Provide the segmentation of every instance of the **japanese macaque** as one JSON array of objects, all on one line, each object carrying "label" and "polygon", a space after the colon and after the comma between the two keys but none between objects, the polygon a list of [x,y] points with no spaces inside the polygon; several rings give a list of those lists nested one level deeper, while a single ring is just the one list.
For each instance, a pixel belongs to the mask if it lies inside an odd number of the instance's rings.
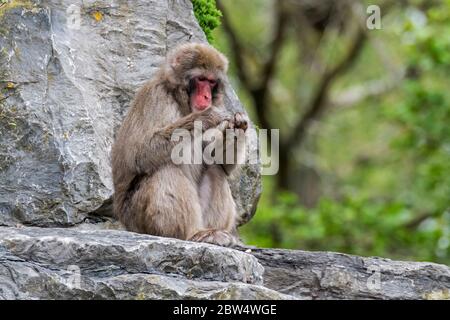
[{"label": "japanese macaque", "polygon": [[[228,64],[226,57],[211,46],[197,43],[183,44],[171,52],[152,80],[148,82],[138,91],[127,115],[117,135],[112,152],[113,181],[115,190],[114,199],[114,212],[128,230],[141,233],[228,246],[239,244],[236,228],[237,211],[227,178],[236,168],[236,162],[206,164],[204,160],[199,164],[175,164],[171,157],[173,148],[177,143],[171,138],[176,129],[184,129],[193,134],[194,130],[194,122],[201,121],[203,131],[214,128],[221,132],[229,132],[231,128],[244,133],[248,126],[248,120],[244,114],[240,113],[233,114],[226,110],[223,104],[224,83]],[[245,144],[229,144],[230,138],[216,141],[222,144],[224,153],[228,148],[234,148],[236,154],[235,160],[245,152]]]}]

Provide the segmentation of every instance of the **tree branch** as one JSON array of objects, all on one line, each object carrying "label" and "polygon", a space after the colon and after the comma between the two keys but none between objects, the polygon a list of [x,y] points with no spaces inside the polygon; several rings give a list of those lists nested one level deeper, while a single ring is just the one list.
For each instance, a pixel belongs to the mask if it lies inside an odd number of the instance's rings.
[{"label": "tree branch", "polygon": [[276,65],[279,60],[279,56],[283,45],[288,18],[286,11],[283,7],[282,0],[278,0],[276,3],[276,26],[274,36],[271,44],[269,57],[264,64],[262,74],[261,73],[262,80],[258,86],[252,90],[249,91],[254,101],[257,115],[260,123],[263,128],[268,129],[272,128],[267,113],[269,102],[269,84],[271,80],[275,75]]},{"label": "tree branch", "polygon": [[330,88],[333,81],[348,70],[356,60],[362,49],[366,39],[366,33],[360,28],[351,47],[344,59],[333,68],[327,72],[324,73],[312,100],[311,104],[304,116],[299,120],[286,144],[289,149],[302,143],[305,137],[305,133],[310,124],[314,120],[323,112],[326,106]]},{"label": "tree branch", "polygon": [[242,84],[252,97],[255,107],[255,109],[259,124],[264,128],[268,129],[272,127],[268,118],[267,114],[269,94],[269,84],[275,73],[276,65],[278,61],[284,39],[285,31],[287,23],[287,14],[282,5],[282,0],[276,1],[276,24],[275,33],[272,42],[269,57],[262,67],[261,82],[256,86],[251,82],[250,77],[245,66],[245,58],[246,51],[237,34],[231,25],[223,5],[220,0],[217,0],[217,6],[223,13],[222,23],[225,31],[229,37],[233,60],[235,61],[237,69],[237,75]]},{"label": "tree branch", "polygon": [[225,9],[221,1],[217,0],[216,4],[218,8],[222,13],[222,24],[227,35],[230,41],[230,43],[233,59],[235,61],[237,70],[237,75],[239,79],[245,88],[250,92],[253,88],[253,87],[249,79],[248,73],[246,69],[244,60],[245,52],[244,48],[241,43],[237,35],[232,26],[227,14]]},{"label": "tree branch", "polygon": [[372,97],[380,96],[384,94],[388,93],[394,89],[401,84],[405,76],[405,71],[402,71],[387,78],[379,79],[369,82],[363,85],[357,85],[336,94],[331,97],[329,103],[332,107],[339,108],[345,108],[350,107],[362,101]]},{"label": "tree branch", "polygon": [[284,39],[288,18],[287,12],[283,9],[282,0],[278,0],[276,3],[276,23],[277,23],[275,32],[271,47],[271,53],[266,63],[265,63],[262,75],[262,81],[260,86],[262,91],[268,91],[268,85],[270,81],[274,75],[276,67],[276,63],[278,62]]},{"label": "tree branch", "polygon": [[426,212],[425,212],[412,219],[412,220],[403,225],[403,227],[411,231],[415,230],[421,223],[430,218],[436,217],[437,215],[436,213]]}]

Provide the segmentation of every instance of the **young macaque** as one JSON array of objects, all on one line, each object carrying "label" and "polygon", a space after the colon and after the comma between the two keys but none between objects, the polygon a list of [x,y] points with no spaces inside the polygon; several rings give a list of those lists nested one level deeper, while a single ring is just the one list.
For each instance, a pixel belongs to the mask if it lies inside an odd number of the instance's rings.
[{"label": "young macaque", "polygon": [[[208,45],[195,43],[181,45],[171,52],[155,76],[138,91],[130,109],[117,135],[112,152],[112,161],[114,188],[114,210],[116,215],[128,230],[148,234],[216,244],[223,246],[232,246],[238,243],[236,227],[236,206],[226,177],[236,169],[236,163],[190,164],[174,164],[171,157],[173,148],[177,144],[171,138],[175,130],[184,129],[193,132],[195,122],[200,120],[203,130],[215,128],[223,132],[232,129],[247,130],[248,120],[243,113],[230,114],[223,105],[224,82],[228,63],[224,55]],[[231,145],[239,155],[244,153],[245,144]],[[225,142],[225,149],[229,147]]]}]

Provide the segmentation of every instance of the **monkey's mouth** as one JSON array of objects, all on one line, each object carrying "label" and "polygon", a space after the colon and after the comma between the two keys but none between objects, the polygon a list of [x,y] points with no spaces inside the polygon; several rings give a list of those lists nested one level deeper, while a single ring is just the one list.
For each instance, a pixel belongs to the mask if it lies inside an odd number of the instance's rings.
[{"label": "monkey's mouth", "polygon": [[211,104],[209,102],[208,104],[200,105],[194,105],[194,109],[199,110],[197,111],[202,111],[208,108]]}]

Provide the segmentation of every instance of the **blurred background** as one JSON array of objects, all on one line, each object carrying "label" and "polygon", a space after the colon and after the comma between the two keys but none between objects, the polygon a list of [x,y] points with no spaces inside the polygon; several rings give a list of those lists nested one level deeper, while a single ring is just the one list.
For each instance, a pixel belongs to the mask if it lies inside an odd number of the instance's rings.
[{"label": "blurred background", "polygon": [[[255,217],[240,229],[244,241],[252,245],[310,250],[330,250],[367,256],[374,255],[396,259],[425,260],[450,264],[450,0],[371,1],[329,0],[201,0],[208,10],[220,9],[222,16],[208,22],[213,30],[207,33],[211,43],[230,58],[230,75],[235,89],[258,127],[266,129],[280,129],[280,170],[277,175],[263,177],[263,192]],[[376,12],[367,13],[368,5],[378,5],[381,13],[381,28],[370,30],[365,22],[376,27]]]}]

